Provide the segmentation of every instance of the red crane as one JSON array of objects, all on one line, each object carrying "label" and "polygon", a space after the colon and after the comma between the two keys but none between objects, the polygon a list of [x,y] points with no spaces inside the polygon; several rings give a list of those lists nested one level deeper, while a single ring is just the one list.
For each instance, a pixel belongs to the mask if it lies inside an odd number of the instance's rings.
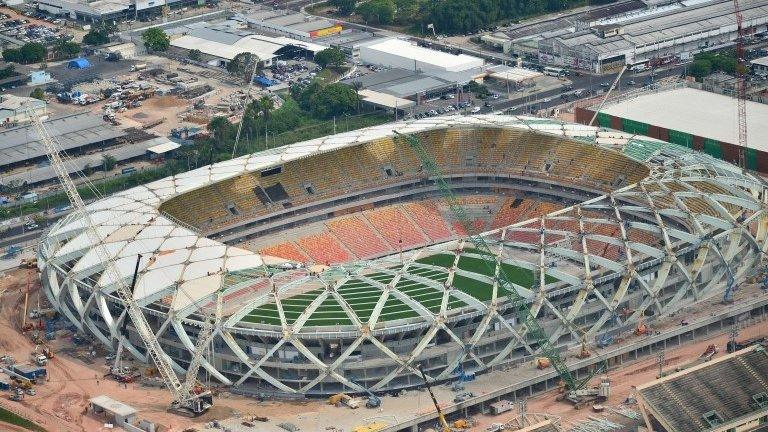
[{"label": "red crane", "polygon": [[746,101],[746,65],[744,51],[744,45],[745,39],[743,25],[743,19],[738,0],[733,1],[737,26],[736,54],[737,64],[737,93],[738,115],[738,143],[741,148],[741,152],[744,157],[744,166],[746,166],[747,134]]}]

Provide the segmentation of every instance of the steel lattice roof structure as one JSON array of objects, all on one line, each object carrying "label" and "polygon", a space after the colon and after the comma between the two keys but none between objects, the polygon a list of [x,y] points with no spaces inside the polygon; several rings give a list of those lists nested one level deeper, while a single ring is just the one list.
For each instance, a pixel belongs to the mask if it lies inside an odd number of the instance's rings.
[{"label": "steel lattice roof structure", "polygon": [[[383,390],[410,386],[416,362],[429,358],[428,373],[434,379],[451,378],[459,366],[481,371],[535,351],[514,318],[510,297],[478,263],[482,259],[464,238],[436,244],[394,256],[312,270],[215,241],[158,210],[162,202],[248,172],[257,172],[291,161],[392,137],[394,129],[402,133],[428,133],[448,129],[482,129],[523,130],[548,139],[576,142],[586,151],[618,155],[650,173],[638,182],[609,190],[574,206],[483,234],[497,253],[493,263],[516,275],[515,287],[556,343],[565,344],[581,338],[575,322],[590,336],[639,321],[648,310],[659,316],[724,292],[729,274],[740,282],[756,267],[766,249],[765,184],[757,177],[723,161],[658,140],[600,128],[529,117],[482,115],[409,120],[333,135],[249,155],[169,177],[110,196],[87,206],[104,245],[114,258],[120,275],[130,280],[138,254],[142,255],[134,297],[145,311],[179,373],[183,371],[200,326],[220,295],[226,312],[214,331],[216,354],[202,360],[205,370],[226,385],[253,385],[285,393],[325,394],[345,388]],[[127,351],[146,362],[140,340],[119,336],[126,314],[101,263],[78,218],[69,216],[56,223],[43,238],[38,253],[44,289],[52,304],[76,326],[113,349],[121,338]],[[413,341],[404,352],[399,351],[396,336]],[[342,347],[333,355],[322,354],[337,341]],[[504,342],[489,352],[490,339]],[[597,249],[618,251],[608,257]],[[387,368],[375,375],[373,367]],[[621,313],[631,303],[631,313]]]}]

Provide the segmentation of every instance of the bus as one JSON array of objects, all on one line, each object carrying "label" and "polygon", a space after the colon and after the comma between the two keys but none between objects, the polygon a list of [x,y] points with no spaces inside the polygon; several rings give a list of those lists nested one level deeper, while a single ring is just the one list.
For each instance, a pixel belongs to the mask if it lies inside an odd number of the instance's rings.
[{"label": "bus", "polygon": [[566,71],[565,69],[552,67],[546,66],[548,67],[544,67],[543,72],[546,75],[556,77],[562,77],[566,75]]}]

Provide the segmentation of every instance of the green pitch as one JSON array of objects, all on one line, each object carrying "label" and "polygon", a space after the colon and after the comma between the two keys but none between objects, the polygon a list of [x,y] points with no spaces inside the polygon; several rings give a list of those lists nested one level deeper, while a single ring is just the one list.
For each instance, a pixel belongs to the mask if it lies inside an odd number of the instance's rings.
[{"label": "green pitch", "polygon": [[[362,322],[367,322],[383,292],[375,283],[389,284],[393,277],[387,274],[376,273],[367,276],[370,281],[363,278],[353,278],[337,288],[338,293]],[[420,281],[406,276],[400,279],[395,287],[403,295],[412,299],[432,313],[439,312],[442,300],[442,290],[431,287]],[[338,301],[332,296],[328,296],[320,305],[305,323],[305,327],[324,326],[341,326],[354,324]],[[440,253],[416,261],[436,268],[409,267],[408,274],[435,281],[442,285],[448,277],[446,269],[452,266],[455,258],[454,254]],[[324,290],[319,289],[280,299],[286,320],[290,324],[294,323]],[[379,322],[384,322],[419,317],[418,313],[397,294],[390,294],[381,311]],[[459,290],[482,302],[489,302],[492,296],[492,285],[486,281],[456,274],[452,283]],[[276,303],[268,303],[254,309],[243,318],[243,322],[280,326],[280,321]],[[514,284],[527,288],[533,287],[535,277],[532,271],[512,265],[502,264],[504,271]],[[480,275],[491,276],[492,272],[480,258],[462,256],[457,264],[459,268],[468,272]],[[451,294],[447,306],[448,310],[460,309],[468,304]],[[508,291],[499,289],[499,297],[510,295]],[[546,282],[551,283],[557,279],[546,275]]]}]

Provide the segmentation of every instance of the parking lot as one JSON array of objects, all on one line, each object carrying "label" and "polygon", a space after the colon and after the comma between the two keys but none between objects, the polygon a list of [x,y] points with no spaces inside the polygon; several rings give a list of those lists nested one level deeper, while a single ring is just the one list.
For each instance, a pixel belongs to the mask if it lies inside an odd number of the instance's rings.
[{"label": "parking lot", "polygon": [[74,35],[65,31],[59,26],[63,24],[63,20],[50,18],[46,20],[35,19],[21,15],[4,8],[0,12],[0,33],[6,41],[19,45],[27,43],[40,43],[47,46],[53,45],[60,40],[69,40],[73,39]]}]

